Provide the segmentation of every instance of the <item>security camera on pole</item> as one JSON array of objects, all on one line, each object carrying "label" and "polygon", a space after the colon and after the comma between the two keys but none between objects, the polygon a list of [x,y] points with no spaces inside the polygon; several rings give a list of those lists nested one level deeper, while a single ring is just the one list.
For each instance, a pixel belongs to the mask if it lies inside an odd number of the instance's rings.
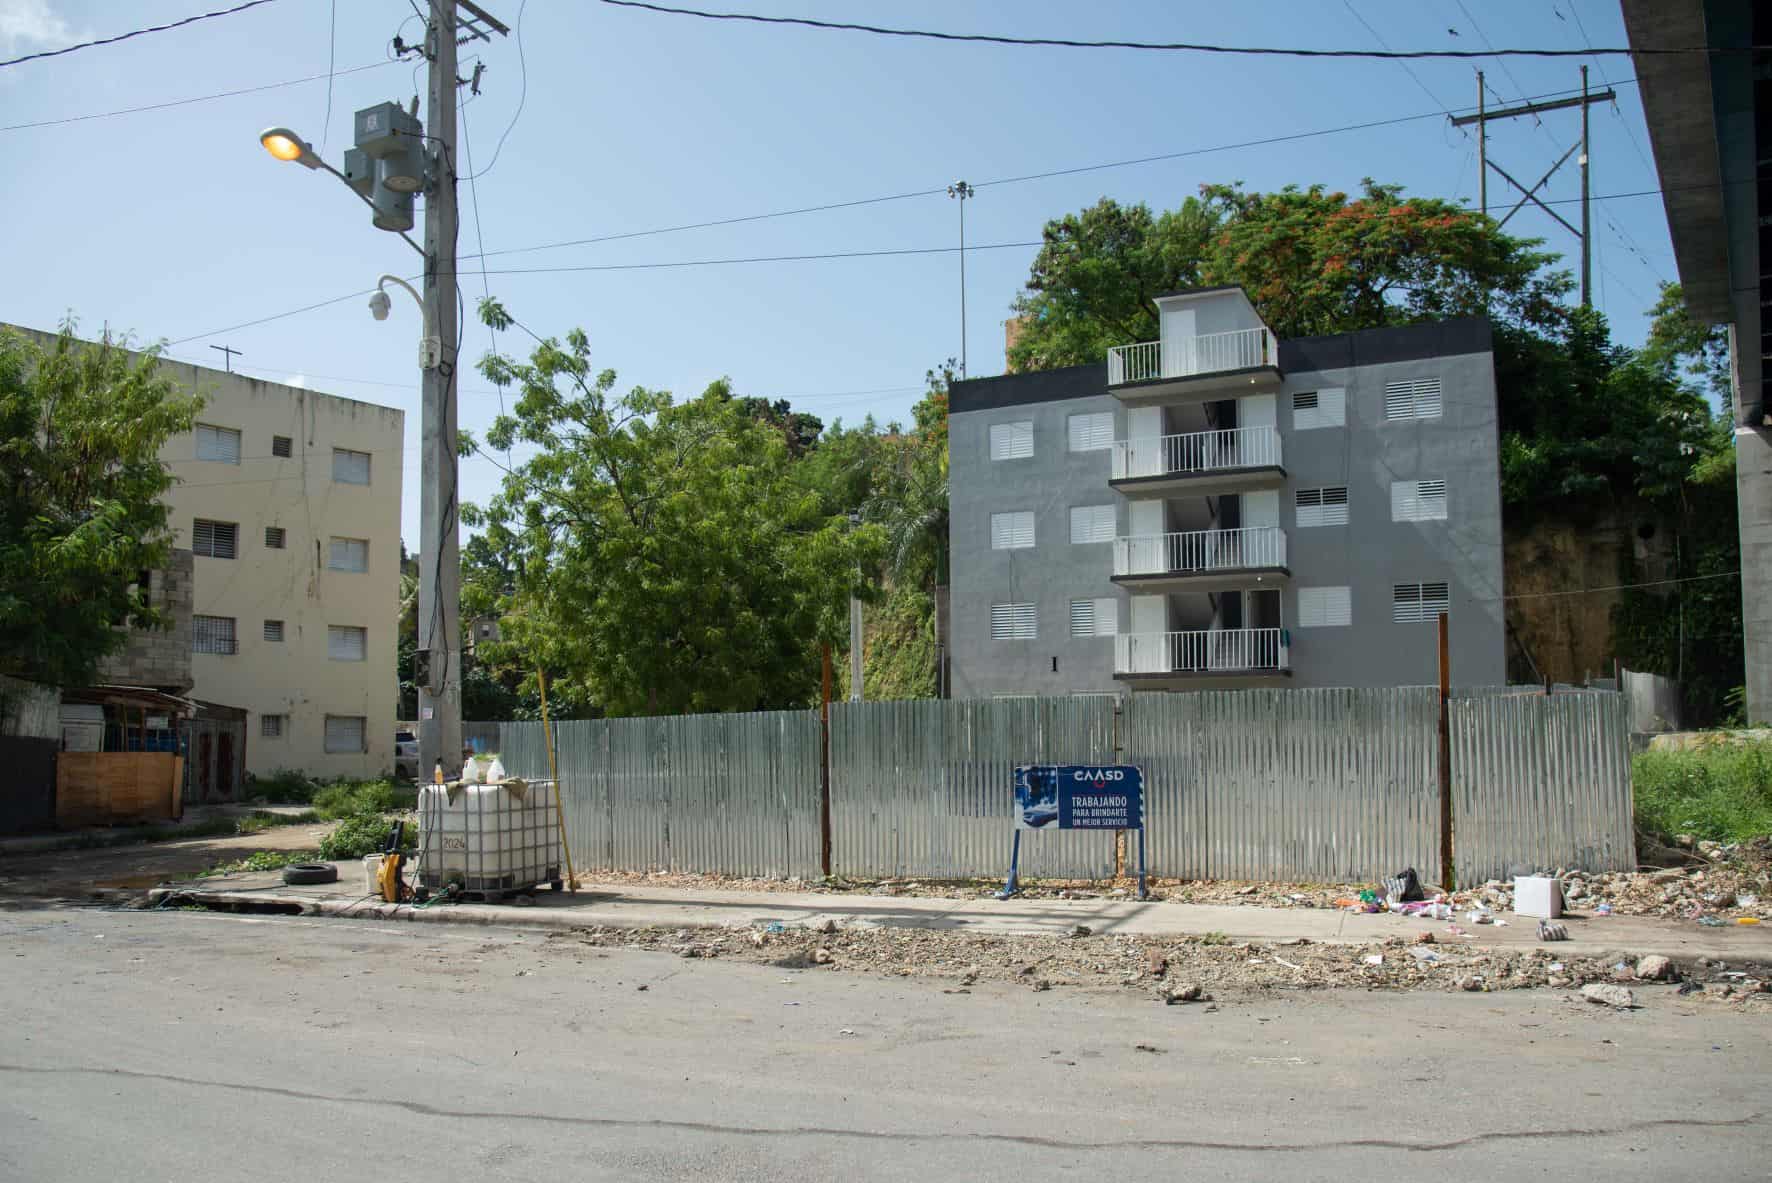
[{"label": "security camera on pole", "polygon": [[[458,20],[458,0],[431,0],[423,53],[429,64],[426,125],[421,126],[416,110],[390,101],[357,111],[354,120],[354,147],[346,152],[343,173],[324,162],[303,138],[286,128],[270,128],[260,140],[273,157],[330,173],[346,183],[373,209],[373,225],[399,234],[424,256],[421,347],[422,397],[420,578],[415,679],[418,684],[420,774],[441,768],[445,779],[455,779],[462,762],[459,525],[456,383],[459,354],[457,283],[456,102],[458,38],[464,34],[485,39],[487,29],[506,35],[506,28],[473,3],[461,0],[471,16],[465,24]],[[418,295],[398,277],[382,276],[369,307],[377,320],[387,319],[390,309],[384,285],[391,281]],[[422,191],[426,195],[424,244],[421,249],[406,234],[414,225],[414,197]]]}]

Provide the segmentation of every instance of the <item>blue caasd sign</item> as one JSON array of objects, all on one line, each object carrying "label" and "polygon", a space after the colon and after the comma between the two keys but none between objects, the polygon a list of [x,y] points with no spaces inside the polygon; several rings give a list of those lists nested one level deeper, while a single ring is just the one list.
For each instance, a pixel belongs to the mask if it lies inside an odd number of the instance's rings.
[{"label": "blue caasd sign", "polygon": [[1142,829],[1142,773],[1136,766],[1027,765],[1015,768],[1016,828],[1021,829]]},{"label": "blue caasd sign", "polygon": [[1142,808],[1142,771],[1136,766],[1108,765],[1044,765],[1018,765],[1014,771],[1014,838],[1009,879],[998,898],[1008,898],[1018,890],[1019,852],[1022,832],[1032,830],[1136,830],[1138,834],[1139,898],[1146,898],[1144,835]]}]

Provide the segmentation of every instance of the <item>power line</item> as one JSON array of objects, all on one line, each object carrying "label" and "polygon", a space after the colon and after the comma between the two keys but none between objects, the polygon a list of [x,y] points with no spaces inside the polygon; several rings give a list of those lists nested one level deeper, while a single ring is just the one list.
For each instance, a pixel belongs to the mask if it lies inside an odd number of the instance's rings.
[{"label": "power line", "polygon": [[5,132],[61,125],[106,118],[143,113],[267,91],[337,77],[342,77],[395,64],[389,61],[380,61],[336,71],[331,74],[318,74],[245,88],[113,110],[0,126],[0,132]]},{"label": "power line", "polygon": [[246,0],[234,7],[195,15],[162,25],[148,27],[109,37],[87,41],[55,50],[43,51],[0,62],[0,68],[7,67],[30,61],[60,56],[83,49],[111,44],[146,35],[175,29],[201,21],[234,14],[272,2],[272,0]]},{"label": "power line", "polygon": [[[570,265],[554,267],[496,269],[484,272],[489,275],[514,275],[669,269],[763,263],[814,261],[842,259],[911,256],[957,253],[961,248],[956,246],[903,248],[787,255],[722,258],[640,263]],[[1000,249],[1037,247],[1043,244],[1038,241],[968,245],[965,249],[969,252]]]},{"label": "power line", "polygon": [[319,154],[324,157],[329,134],[333,100],[333,91],[336,45],[336,24],[337,0],[330,0],[326,105],[322,129],[322,140]]},{"label": "power line", "polygon": [[1547,592],[1523,593],[1500,597],[1504,600],[1513,600],[1578,595],[1627,590],[1637,588],[1672,585],[1715,579],[1740,577],[1740,570],[1679,578]]},{"label": "power line", "polygon": [[[528,0],[522,0],[514,25],[521,75],[519,101],[508,125],[500,136],[492,158],[484,169],[477,172],[470,170],[469,183],[490,172],[497,162],[507,137],[516,125],[523,111],[526,100],[527,86],[527,70],[522,37],[522,22]],[[478,216],[476,203],[477,234],[478,230]]]},{"label": "power line", "polygon": [[[1404,61],[1399,61],[1399,64],[1420,89],[1444,112],[1450,114],[1449,108],[1426,85],[1416,72]],[[1388,44],[1378,32],[1354,7],[1351,0],[1342,0],[1348,11],[1376,40],[1382,49],[1389,50]]]},{"label": "power line", "polygon": [[804,27],[832,31],[860,32],[883,36],[1018,46],[1196,52],[1211,54],[1316,58],[1433,59],[1465,59],[1519,57],[1561,58],[1594,55],[1631,56],[1752,53],[1767,47],[1661,47],[1569,49],[1543,49],[1429,50],[1409,51],[1257,47],[1181,42],[1168,43],[1052,38],[1024,38],[990,34],[964,34],[746,13],[718,12],[673,7],[637,0],[600,0],[607,5],[703,19]]},{"label": "power line", "polygon": [[[1347,133],[1446,117],[1449,112],[1445,109],[1280,135],[994,179],[972,183],[977,189],[1187,158],[1227,151],[1286,143],[1326,135]],[[489,257],[590,245],[825,212],[945,194],[946,185],[919,190],[720,219],[495,250],[485,254]],[[1530,96],[1535,99],[1558,97],[1579,92],[1570,90]],[[1475,108],[1451,108],[1457,112]],[[1630,85],[1634,79],[1618,85]]]}]

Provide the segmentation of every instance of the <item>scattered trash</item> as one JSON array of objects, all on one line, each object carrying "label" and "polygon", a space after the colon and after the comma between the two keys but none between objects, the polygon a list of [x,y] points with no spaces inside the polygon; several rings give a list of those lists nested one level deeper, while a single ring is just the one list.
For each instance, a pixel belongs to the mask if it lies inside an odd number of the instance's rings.
[{"label": "scattered trash", "polygon": [[1677,992],[1680,996],[1684,996],[1700,992],[1703,988],[1700,983],[1693,981],[1685,981],[1680,984]]},{"label": "scattered trash", "polygon": [[1610,1006],[1616,1009],[1629,1009],[1637,1006],[1633,992],[1624,986],[1599,983],[1591,983],[1582,987],[1581,994],[1584,999],[1591,1003]]},{"label": "scattered trash", "polygon": [[1757,906],[1759,902],[1757,895],[1746,893],[1738,893],[1736,902],[1739,907],[1748,908]]},{"label": "scattered trash", "polygon": [[1409,950],[1410,955],[1418,961],[1425,963],[1435,963],[1441,960],[1440,955],[1432,950],[1422,946],[1416,946]]},{"label": "scattered trash", "polygon": [[1276,956],[1273,960],[1277,963],[1295,971],[1301,971],[1303,967]]},{"label": "scattered trash", "polygon": [[1561,972],[1565,967],[1562,962],[1553,962],[1547,967],[1550,972]]},{"label": "scattered trash", "polygon": [[786,931],[783,923],[779,921],[769,921],[764,927],[765,931],[771,934],[780,934]]},{"label": "scattered trash", "polygon": [[1613,905],[1608,901],[1601,901],[1596,906],[1593,913],[1598,916],[1608,916],[1613,914]]},{"label": "scattered trash", "polygon": [[1206,1000],[1206,996],[1201,986],[1197,983],[1188,982],[1178,984],[1169,988],[1163,995],[1163,1000],[1170,1005]]},{"label": "scattered trash", "polygon": [[854,1036],[858,1033],[854,1029],[844,1028],[839,1031],[839,1034],[843,1036]]},{"label": "scattered trash", "polygon": [[1157,1054],[1164,1054],[1164,1049],[1148,1044],[1140,1043],[1134,1045],[1136,1051]]},{"label": "scattered trash", "polygon": [[1092,935],[1092,930],[1090,926],[1082,924],[1073,925],[1070,934],[1072,938],[1083,938]]},{"label": "scattered trash", "polygon": [[1436,937],[1432,931],[1424,931],[1416,934],[1414,938],[1415,943],[1421,945],[1436,944]]},{"label": "scattered trash", "polygon": [[1369,966],[1382,966],[1384,962],[1383,954],[1371,954],[1363,957],[1362,962]]},{"label": "scattered trash", "polygon": [[1721,927],[1725,926],[1725,921],[1719,917],[1708,915],[1698,917],[1698,923],[1703,926],[1712,927]]},{"label": "scattered trash", "polygon": [[1737,925],[1745,925],[1749,926],[1758,925],[1761,921],[1756,917],[1746,916],[1736,918]]},{"label": "scattered trash", "polygon": [[1539,941],[1565,941],[1569,939],[1567,928],[1559,922],[1548,920],[1539,920],[1537,927],[1537,933]]}]

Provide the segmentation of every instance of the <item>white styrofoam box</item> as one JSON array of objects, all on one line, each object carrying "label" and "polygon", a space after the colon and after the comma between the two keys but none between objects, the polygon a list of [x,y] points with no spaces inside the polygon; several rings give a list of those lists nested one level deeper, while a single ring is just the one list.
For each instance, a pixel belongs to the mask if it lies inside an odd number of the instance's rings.
[{"label": "white styrofoam box", "polygon": [[1548,876],[1521,876],[1514,879],[1514,913],[1519,915],[1545,919],[1556,919],[1562,915],[1562,898],[1560,881]]},{"label": "white styrofoam box", "polygon": [[370,854],[363,857],[363,864],[365,876],[365,891],[373,896],[380,893],[379,875],[383,858],[383,854]]}]

